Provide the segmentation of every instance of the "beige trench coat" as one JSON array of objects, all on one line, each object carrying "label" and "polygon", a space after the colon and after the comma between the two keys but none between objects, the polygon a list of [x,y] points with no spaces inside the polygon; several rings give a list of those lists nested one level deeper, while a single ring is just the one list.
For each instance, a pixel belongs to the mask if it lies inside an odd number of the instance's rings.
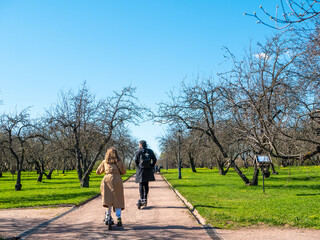
[{"label": "beige trench coat", "polygon": [[95,172],[99,175],[105,173],[105,175],[101,182],[100,188],[102,197],[102,205],[105,207],[113,206],[113,208],[121,208],[122,210],[125,208],[124,197],[123,184],[122,180],[121,175],[126,174],[126,169],[124,164],[121,160],[115,164],[108,164],[104,159],[101,163]]}]

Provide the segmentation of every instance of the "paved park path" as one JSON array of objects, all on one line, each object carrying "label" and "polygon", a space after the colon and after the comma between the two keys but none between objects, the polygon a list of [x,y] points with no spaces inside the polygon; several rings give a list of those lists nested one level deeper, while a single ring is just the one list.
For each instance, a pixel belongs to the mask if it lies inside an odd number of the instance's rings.
[{"label": "paved park path", "polygon": [[235,230],[212,229],[201,225],[163,179],[160,174],[156,174],[156,182],[150,182],[150,189],[148,207],[138,210],[136,206],[136,202],[139,196],[138,191],[138,186],[132,177],[124,183],[126,207],[122,214],[123,224],[121,228],[114,226],[112,231],[107,230],[107,226],[102,222],[105,210],[101,205],[101,197],[98,197],[79,207],[71,208],[54,208],[26,209],[0,210],[0,235],[9,239],[15,239],[10,237],[18,237],[21,239],[43,239],[47,240],[54,239],[130,239],[175,239],[194,240],[198,239],[231,240],[302,240],[320,240],[320,230],[257,227]]},{"label": "paved park path", "polygon": [[137,210],[136,203],[139,196],[138,189],[138,184],[134,183],[134,178],[132,177],[124,183],[125,200],[126,208],[122,213],[123,225],[121,228],[114,226],[112,230],[107,230],[107,226],[102,222],[105,210],[101,205],[101,196],[72,211],[33,233],[22,237],[22,239],[105,239],[199,239],[212,239],[207,233],[203,226],[199,224],[190,212],[169,187],[159,174],[156,174],[156,182],[150,182],[150,188],[148,206],[141,210]]}]

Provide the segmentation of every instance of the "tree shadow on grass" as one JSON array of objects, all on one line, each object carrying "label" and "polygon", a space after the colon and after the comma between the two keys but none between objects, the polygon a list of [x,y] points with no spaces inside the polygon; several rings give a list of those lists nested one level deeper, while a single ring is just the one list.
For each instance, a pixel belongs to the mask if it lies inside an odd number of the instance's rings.
[{"label": "tree shadow on grass", "polygon": [[223,184],[219,184],[215,183],[209,184],[192,184],[194,185],[186,184],[179,183],[175,183],[173,184],[172,184],[174,188],[183,187],[187,187],[189,188],[200,187],[198,188],[203,187],[209,188],[216,187],[222,187],[220,186],[224,187],[227,185]]},{"label": "tree shadow on grass", "polygon": [[308,194],[296,194],[296,196],[315,196],[320,195],[320,193],[315,193],[311,194],[312,193]]},{"label": "tree shadow on grass", "polygon": [[200,207],[206,208],[219,209],[235,209],[233,208],[228,207],[226,208],[227,207],[223,207],[208,205],[194,205],[193,209],[192,210],[192,211]]},{"label": "tree shadow on grass", "polygon": [[1,199],[1,203],[16,203],[18,204],[24,201],[40,202],[44,202],[48,201],[53,200],[57,201],[58,200],[75,199],[81,197],[97,196],[97,193],[93,191],[91,191],[89,192],[67,193],[57,194],[40,195],[34,195],[31,197],[26,197],[22,196],[19,198],[15,197],[17,196],[8,197],[4,199]]},{"label": "tree shadow on grass", "polygon": [[[43,187],[39,188],[35,187],[30,187],[30,188],[26,185],[21,184],[23,185],[23,186],[21,190],[18,192],[23,193],[25,191],[39,191],[52,190],[61,191],[61,188],[64,190],[69,189],[67,190],[80,189],[82,188],[79,185],[78,187],[74,186],[75,187],[70,186],[63,188],[63,187],[59,188],[49,187]],[[14,187],[12,189],[8,189],[11,190],[9,191],[16,192],[14,188]],[[0,190],[1,193],[3,191],[1,190]],[[4,190],[7,191],[9,190]]]},{"label": "tree shadow on grass", "polygon": [[301,189],[299,190],[307,188],[308,189],[320,189],[320,184],[310,185],[304,184],[306,185],[300,184],[297,184],[293,185],[271,185],[267,187],[271,189],[273,188],[276,189],[281,189],[285,188],[292,189]]}]

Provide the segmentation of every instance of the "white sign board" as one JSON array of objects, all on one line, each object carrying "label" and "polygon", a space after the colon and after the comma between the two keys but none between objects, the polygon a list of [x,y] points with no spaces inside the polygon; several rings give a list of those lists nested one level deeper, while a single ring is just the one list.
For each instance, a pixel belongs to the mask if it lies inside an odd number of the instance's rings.
[{"label": "white sign board", "polygon": [[257,161],[260,163],[270,163],[271,162],[269,156],[257,156]]}]

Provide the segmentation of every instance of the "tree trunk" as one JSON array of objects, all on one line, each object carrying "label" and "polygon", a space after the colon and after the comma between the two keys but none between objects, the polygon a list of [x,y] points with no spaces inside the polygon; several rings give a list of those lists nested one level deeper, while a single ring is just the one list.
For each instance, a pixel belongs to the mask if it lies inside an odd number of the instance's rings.
[{"label": "tree trunk", "polygon": [[42,182],[43,176],[43,171],[41,169],[39,162],[35,161],[34,164],[35,164],[35,168],[37,172],[38,175],[37,182]]},{"label": "tree trunk", "polygon": [[189,157],[190,164],[192,169],[192,172],[197,172],[195,166],[194,162],[194,158],[193,158],[191,153],[188,153]]},{"label": "tree trunk", "polygon": [[40,172],[37,179],[37,182],[42,182],[43,177],[43,173],[41,172]]},{"label": "tree trunk", "polygon": [[247,168],[245,169],[249,168],[249,164],[247,158],[245,157],[241,157],[241,159],[242,159],[244,164],[244,168]]},{"label": "tree trunk", "polygon": [[37,180],[38,182],[42,182],[44,172],[40,167],[37,171],[38,175],[38,179]]},{"label": "tree trunk", "polygon": [[271,163],[272,173],[277,175],[278,173],[275,169],[274,165],[275,164]]},{"label": "tree trunk", "polygon": [[223,170],[223,165],[222,167],[219,163],[218,166],[218,168],[220,176],[221,175],[226,175],[226,173],[224,169]]},{"label": "tree trunk", "polygon": [[226,170],[224,170],[224,162],[219,160],[218,159],[217,164],[220,176],[221,175],[226,175],[229,169],[230,165],[228,166]]},{"label": "tree trunk", "polygon": [[0,177],[4,176],[3,175],[1,171],[0,173]]},{"label": "tree trunk", "polygon": [[20,191],[22,189],[21,178],[21,170],[18,170],[17,173],[17,179],[16,183],[15,188],[16,191]]},{"label": "tree trunk", "polygon": [[[76,166],[77,171],[79,182],[80,180],[81,187],[86,187],[85,178],[85,176],[83,176],[84,172],[82,169],[83,166],[81,165],[85,163],[85,158],[84,160],[80,149],[79,139],[78,135],[79,133],[77,132],[78,130],[76,126],[73,130],[74,131],[75,141],[75,148]],[[88,184],[89,186],[89,183]]]},{"label": "tree trunk", "polygon": [[77,168],[76,166],[77,170],[78,178],[81,184],[81,188],[82,187],[82,183],[83,179],[84,178],[82,169],[81,164],[82,161],[78,158],[77,159]]},{"label": "tree trunk", "polygon": [[131,170],[131,166],[133,161],[133,158],[130,158],[129,165],[128,164],[128,169]]},{"label": "tree trunk", "polygon": [[250,183],[249,179],[245,176],[235,163],[233,160],[231,160],[230,165],[233,167],[240,177],[245,183],[245,184],[249,184]]},{"label": "tree trunk", "polygon": [[249,184],[247,185],[252,186],[257,186],[258,184],[259,169],[258,168],[256,162],[254,165],[254,172],[253,177]]},{"label": "tree trunk", "polygon": [[50,170],[48,174],[46,174],[46,178],[49,179],[53,178],[52,177],[52,172],[55,170],[51,169],[53,170]]},{"label": "tree trunk", "polygon": [[89,168],[87,165],[87,159],[83,159],[83,172],[82,177],[80,183],[81,183],[81,187],[84,188],[88,188],[89,186],[89,179],[90,179],[89,175],[93,167],[93,164],[90,164]]},{"label": "tree trunk", "polygon": [[90,179],[89,175],[85,175],[84,178],[83,177],[80,181],[82,189],[83,188],[88,188],[89,186],[89,177]]}]

